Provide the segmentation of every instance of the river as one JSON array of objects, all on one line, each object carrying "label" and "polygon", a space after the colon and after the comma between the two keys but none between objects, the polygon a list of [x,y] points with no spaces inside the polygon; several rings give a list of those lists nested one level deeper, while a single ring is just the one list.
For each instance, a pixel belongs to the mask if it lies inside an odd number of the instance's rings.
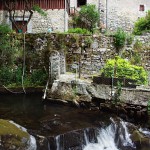
[{"label": "river", "polygon": [[[42,103],[42,94],[32,94],[28,95],[0,95],[0,113],[1,119],[6,119],[11,120],[20,125],[24,127],[31,133],[34,135],[38,135],[46,137],[55,137],[56,145],[51,147],[51,143],[48,143],[47,149],[50,150],[83,150],[81,149],[88,150],[123,150],[136,149],[141,150],[132,141],[130,137],[130,133],[128,131],[128,126],[126,122],[122,120],[117,121],[118,120],[117,116],[97,110],[92,111],[87,109],[82,108],[78,108],[50,103]],[[81,145],[83,146],[77,146],[73,149],[64,147],[64,141],[62,146],[61,139],[65,137],[67,133],[71,133],[75,131],[78,133],[83,134],[84,138],[84,141]],[[74,134],[72,134],[72,138],[76,138]],[[144,130],[145,132],[149,134],[150,132]],[[93,137],[93,131],[95,134]],[[146,150],[144,149],[140,148],[142,150]]]}]

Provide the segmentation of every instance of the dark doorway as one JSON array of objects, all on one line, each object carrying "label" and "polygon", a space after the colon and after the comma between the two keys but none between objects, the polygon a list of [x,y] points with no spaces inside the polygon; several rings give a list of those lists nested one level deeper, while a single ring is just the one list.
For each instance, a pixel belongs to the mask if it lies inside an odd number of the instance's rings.
[{"label": "dark doorway", "polygon": [[15,32],[16,30],[16,33],[25,33],[27,30],[27,26],[22,30],[23,23],[26,23],[26,21],[22,22],[24,21],[16,21],[16,24],[19,29],[19,30],[16,29],[14,25],[15,24],[12,24],[12,28]]},{"label": "dark doorway", "polygon": [[78,0],[77,3],[78,8],[79,7],[85,5],[86,5],[87,1],[88,0]]}]

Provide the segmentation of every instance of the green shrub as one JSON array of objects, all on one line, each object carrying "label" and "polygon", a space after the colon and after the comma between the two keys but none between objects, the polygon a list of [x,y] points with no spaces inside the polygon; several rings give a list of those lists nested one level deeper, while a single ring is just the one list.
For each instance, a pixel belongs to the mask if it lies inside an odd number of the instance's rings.
[{"label": "green shrub", "polygon": [[80,28],[72,28],[68,30],[68,33],[72,33],[85,34],[90,34],[91,36],[91,32],[86,29],[82,28],[84,29]]},{"label": "green shrub", "polygon": [[120,28],[119,27],[114,35],[114,39],[115,38],[114,44],[117,50],[118,50],[123,47],[124,47],[126,40],[126,34],[123,29]]},{"label": "green shrub", "polygon": [[131,34],[126,34],[126,43],[129,45],[131,45],[134,39],[134,36]]},{"label": "green shrub", "polygon": [[48,75],[44,70],[40,69],[36,70],[35,69],[31,75],[31,76],[30,80],[31,84],[41,86],[41,85],[45,85],[47,81],[48,77]]},{"label": "green shrub", "polygon": [[1,68],[0,69],[0,85],[7,85],[11,83],[13,79],[13,74],[12,70],[8,67],[3,67]]},{"label": "green shrub", "polygon": [[140,35],[144,32],[150,32],[150,10],[149,10],[146,15],[146,16],[139,19],[135,22],[133,32],[135,35]]},{"label": "green shrub", "polygon": [[[3,85],[11,87],[15,87],[22,86],[22,68],[20,67],[16,68],[18,69],[14,69],[7,67],[1,67],[0,70],[0,86]],[[41,69],[37,69],[39,70],[34,70],[32,74],[27,74],[25,71],[24,82],[24,86],[28,87],[33,86],[44,86],[46,84],[48,77],[47,73],[43,70]]]},{"label": "green shrub", "polygon": [[5,35],[12,32],[12,31],[9,26],[5,24],[1,24],[0,27],[0,36],[3,35]]},{"label": "green shrub", "polygon": [[115,77],[120,78],[124,77],[128,79],[131,79],[136,80],[137,85],[138,84],[146,84],[147,82],[147,73],[144,69],[144,68],[140,66],[133,65],[132,66],[130,62],[117,56],[116,57],[115,59],[108,59],[105,66],[104,67],[101,71],[102,74],[106,77],[113,77],[111,76]]},{"label": "green shrub", "polygon": [[14,60],[16,56],[15,55],[16,51],[20,48],[16,46],[20,45],[19,44],[17,40],[14,39],[16,38],[13,39],[10,33],[13,31],[9,28],[9,26],[4,24],[0,24],[0,67],[13,65]]},{"label": "green shrub", "polygon": [[73,21],[75,25],[76,26],[81,28],[85,28],[93,32],[94,27],[95,29],[96,24],[99,20],[100,16],[98,10],[97,10],[95,5],[94,5],[88,4],[90,5],[85,5],[81,7],[81,9],[78,14],[79,15],[74,16]]}]

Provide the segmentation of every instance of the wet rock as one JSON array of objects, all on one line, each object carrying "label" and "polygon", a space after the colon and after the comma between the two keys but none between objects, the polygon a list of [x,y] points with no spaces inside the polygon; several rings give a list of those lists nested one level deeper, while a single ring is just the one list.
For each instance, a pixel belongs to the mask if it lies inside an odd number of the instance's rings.
[{"label": "wet rock", "polygon": [[3,150],[28,150],[26,149],[34,150],[36,149],[36,145],[32,145],[32,140],[34,140],[32,136],[30,136],[30,134],[22,127],[18,125],[11,121],[0,119],[0,149]]},{"label": "wet rock", "polygon": [[35,136],[37,143],[37,150],[49,150],[49,142],[47,138],[43,136],[37,136],[39,135]]},{"label": "wet rock", "polygon": [[84,129],[76,130],[62,134],[57,136],[49,137],[48,136],[48,140],[50,144],[50,149],[55,149],[72,150],[83,150],[83,148],[87,143],[88,142],[95,142],[93,143],[97,142],[98,129],[96,128],[86,128],[88,129]]},{"label": "wet rock", "polygon": [[134,142],[137,148],[137,150],[149,150],[150,146],[150,139],[137,130],[135,130],[131,136],[132,141]]}]

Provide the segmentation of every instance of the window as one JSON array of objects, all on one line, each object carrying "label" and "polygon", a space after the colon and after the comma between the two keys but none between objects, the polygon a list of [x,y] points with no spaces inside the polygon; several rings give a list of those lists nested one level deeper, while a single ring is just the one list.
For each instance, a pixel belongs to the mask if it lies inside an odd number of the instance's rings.
[{"label": "window", "polygon": [[77,3],[78,8],[79,7],[85,5],[86,5],[87,1],[86,3],[86,0],[78,0]]},{"label": "window", "polygon": [[140,11],[144,11],[145,10],[144,5],[140,5],[139,10]]}]

